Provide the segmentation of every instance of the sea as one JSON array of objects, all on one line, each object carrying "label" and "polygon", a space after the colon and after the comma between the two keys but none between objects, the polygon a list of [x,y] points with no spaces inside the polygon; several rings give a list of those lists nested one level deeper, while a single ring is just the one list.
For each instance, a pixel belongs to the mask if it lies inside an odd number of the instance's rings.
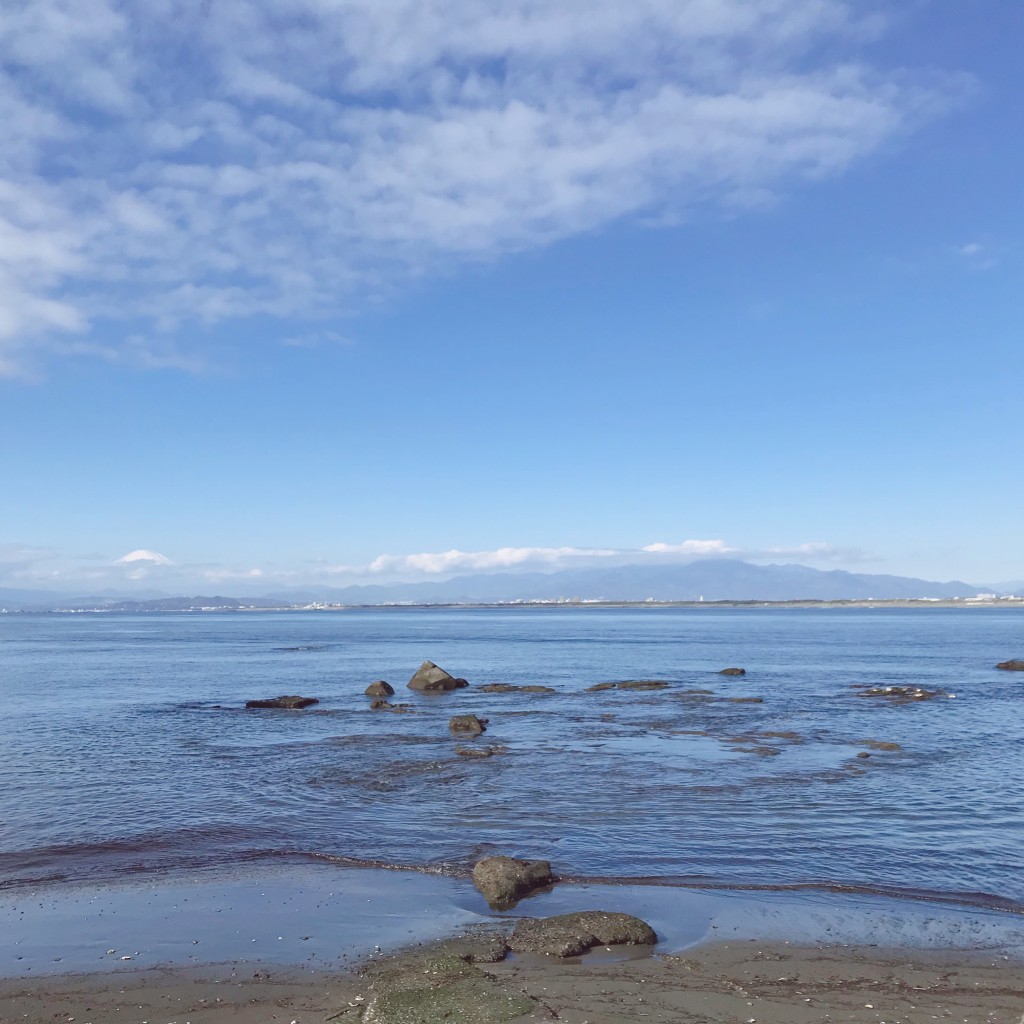
[{"label": "sea", "polygon": [[[1,615],[0,620],[0,888],[16,893],[135,878],[150,881],[217,870],[242,872],[293,862],[389,868],[462,877],[488,852],[545,858],[560,876],[593,884],[622,882],[714,890],[847,892],[953,904],[1014,915],[1024,911],[1024,674],[996,670],[996,662],[1024,656],[1024,611],[998,608],[510,607],[506,608],[398,608],[289,612]],[[469,681],[469,687],[440,695],[413,692],[406,683],[425,658]],[[246,700],[282,694],[316,697],[319,704],[302,711],[245,709]],[[391,682],[400,710],[372,710],[363,689],[377,678]],[[487,720],[487,731],[476,739],[451,735],[449,718],[470,713]],[[889,685],[938,691],[932,699],[905,701],[863,691]],[[486,683],[546,686],[551,693],[482,693]],[[588,689],[598,683],[662,680],[658,689]],[[731,665],[745,668],[742,677],[718,674]]]}]

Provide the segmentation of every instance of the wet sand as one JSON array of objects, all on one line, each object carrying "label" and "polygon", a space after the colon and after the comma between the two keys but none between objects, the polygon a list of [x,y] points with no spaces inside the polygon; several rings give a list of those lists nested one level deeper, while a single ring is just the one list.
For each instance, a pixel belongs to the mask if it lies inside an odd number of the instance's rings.
[{"label": "wet sand", "polygon": [[[521,1021],[557,1020],[577,1024],[721,1022],[731,1024],[817,1024],[826,1022],[1024,1024],[1024,922],[1017,914],[917,901],[825,893],[749,893],[621,884],[560,884],[504,913],[492,912],[466,880],[439,875],[289,863],[245,874],[213,874],[94,888],[71,887],[8,891],[0,902],[0,1022],[31,1024],[243,1024],[353,1022],[380,991],[382,966],[424,956],[446,937],[467,932],[510,931],[516,918],[599,908],[634,913],[652,923],[661,939],[653,954],[597,951],[580,962],[517,958],[467,968],[480,985],[533,1001]],[[476,1024],[492,1018],[469,1016],[444,1018]]]},{"label": "wet sand", "polygon": [[[533,1010],[514,1019],[520,1022],[555,1020],[571,1024],[698,1024],[752,1022],[759,1024],[821,1024],[844,1021],[882,1024],[930,1024],[936,1020],[977,1024],[1020,1024],[1024,1012],[1024,965],[1001,957],[824,946],[803,947],[749,940],[703,946],[679,955],[604,963],[507,961],[478,967],[485,975],[534,1000]],[[299,1024],[357,1021],[374,996],[371,980],[357,974],[313,974],[281,967],[228,966],[172,969],[0,981],[0,1018],[5,1022],[99,1024],[261,1024],[277,1021]]]}]

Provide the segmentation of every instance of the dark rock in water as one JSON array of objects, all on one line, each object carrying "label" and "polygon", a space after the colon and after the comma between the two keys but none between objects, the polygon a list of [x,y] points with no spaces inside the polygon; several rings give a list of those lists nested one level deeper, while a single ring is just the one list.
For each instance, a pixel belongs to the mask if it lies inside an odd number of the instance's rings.
[{"label": "dark rock in water", "polygon": [[856,757],[860,759],[867,759],[871,757],[870,753],[866,751],[862,751],[857,753]]},{"label": "dark rock in water", "polygon": [[656,932],[645,922],[628,914],[597,911],[586,911],[539,919],[524,919],[516,925],[508,944],[514,952],[543,954],[559,957],[579,956],[596,946],[619,945],[654,945],[657,941]]},{"label": "dark rock in water", "polygon": [[452,1024],[500,1024],[526,1017],[539,1007],[535,1000],[519,991],[516,987],[491,977],[473,965],[469,958],[459,952],[451,953],[439,950],[402,957],[366,972],[371,979],[367,1001],[361,1019],[364,1024],[439,1024],[446,1021]]},{"label": "dark rock in water", "polygon": [[486,729],[488,719],[481,719],[473,714],[467,714],[454,716],[450,720],[449,725],[450,731],[473,735],[481,735]]},{"label": "dark rock in water", "polygon": [[949,696],[940,691],[932,691],[916,686],[891,685],[878,687],[864,687],[858,695],[862,697],[879,697],[888,699],[895,703],[904,703],[912,701],[920,701],[933,699],[942,696]]},{"label": "dark rock in water", "polygon": [[732,698],[724,698],[725,702],[736,703],[764,703],[763,698],[759,697],[734,697]]},{"label": "dark rock in water", "polygon": [[599,692],[612,689],[639,691],[658,690],[667,688],[669,683],[662,680],[627,680],[625,681],[599,683],[588,687],[586,692]]},{"label": "dark rock in water", "polygon": [[488,693],[552,693],[556,692],[554,688],[546,686],[533,684],[529,685],[516,685],[504,683],[493,683],[478,687],[475,692]]},{"label": "dark rock in water", "polygon": [[719,672],[718,674],[729,676],[742,676],[746,674],[746,670],[744,668],[736,667],[727,667]]},{"label": "dark rock in water", "polygon": [[408,687],[415,690],[426,692],[438,692],[449,691],[468,686],[467,680],[454,677],[431,661],[427,660],[421,664],[408,683]]},{"label": "dark rock in water", "polygon": [[508,752],[508,748],[502,745],[492,745],[484,747],[456,747],[455,752],[458,756],[475,759],[483,759]]},{"label": "dark rock in water", "polygon": [[1019,660],[1015,659],[1013,660],[1005,661],[996,665],[997,669],[1008,671],[1020,671],[1024,672],[1024,660]]},{"label": "dark rock in water", "polygon": [[380,710],[394,712],[398,713],[403,712],[407,712],[411,710],[411,705],[407,704],[392,704],[385,698],[376,698],[371,701],[370,706],[370,710]]},{"label": "dark rock in water", "polygon": [[364,692],[366,696],[377,697],[385,697],[394,695],[395,691],[390,684],[383,680],[376,680],[368,685]]},{"label": "dark rock in water", "polygon": [[550,862],[539,860],[526,860],[503,856],[495,856],[478,861],[473,870],[473,883],[490,905],[500,908],[508,908],[534,890],[553,884]]},{"label": "dark rock in water", "polygon": [[302,709],[319,703],[319,699],[299,696],[281,696],[274,698],[252,700],[246,701],[245,708],[294,709]]}]

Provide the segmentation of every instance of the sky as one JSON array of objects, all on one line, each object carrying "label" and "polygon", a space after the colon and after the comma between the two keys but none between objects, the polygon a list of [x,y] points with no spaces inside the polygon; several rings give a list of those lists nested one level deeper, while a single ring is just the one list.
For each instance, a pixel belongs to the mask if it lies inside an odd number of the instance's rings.
[{"label": "sky", "polygon": [[1019,62],[1024,6],[1004,0],[913,0],[899,5],[857,0],[487,0],[275,0],[125,5],[106,0],[12,0],[0,5],[0,489],[0,587],[249,593],[301,586],[724,556],[984,583],[1024,579],[1021,381],[1024,72]]}]

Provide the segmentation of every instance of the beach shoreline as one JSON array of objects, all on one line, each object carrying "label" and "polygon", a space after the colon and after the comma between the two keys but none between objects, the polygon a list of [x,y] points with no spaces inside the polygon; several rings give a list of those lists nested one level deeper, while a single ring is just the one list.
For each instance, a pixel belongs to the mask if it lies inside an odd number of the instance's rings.
[{"label": "beach shoreline", "polygon": [[[839,1021],[927,1024],[937,1019],[982,1024],[1018,1024],[1024,1011],[1024,963],[993,954],[820,945],[806,946],[750,939],[740,942],[708,943],[679,954],[591,962],[511,959],[474,968],[484,979],[530,1004],[527,1012],[503,1020],[527,1023],[552,1019],[570,1024],[616,1024],[641,1020],[649,1024],[710,1024],[714,1022],[755,1021],[759,1024],[822,1024]],[[277,1020],[301,1024],[358,1021],[375,997],[374,971],[317,972],[281,966],[237,963],[0,981],[0,1019],[31,1024],[51,1024],[54,1020],[90,1024],[260,1024]],[[422,956],[430,948],[405,954]]]},{"label": "beach shoreline", "polygon": [[452,935],[511,930],[517,919],[591,908],[631,912],[651,922],[661,940],[651,956],[644,950],[597,952],[577,961],[517,957],[477,966],[487,980],[537,1003],[522,1021],[549,1020],[594,1024],[641,1019],[646,1022],[756,1021],[760,1024],[809,1024],[839,1020],[919,1023],[942,1019],[988,1024],[1019,1024],[1024,1008],[1024,921],[1019,914],[934,903],[835,893],[755,893],[563,882],[503,914],[490,910],[466,879],[409,872],[288,864],[269,869],[96,885],[28,887],[0,894],[0,969],[0,1020],[33,1024],[45,1022],[164,1024],[245,1024],[279,1020],[301,1024],[358,1020],[357,1010],[373,997],[372,966],[394,958],[423,956]]}]

